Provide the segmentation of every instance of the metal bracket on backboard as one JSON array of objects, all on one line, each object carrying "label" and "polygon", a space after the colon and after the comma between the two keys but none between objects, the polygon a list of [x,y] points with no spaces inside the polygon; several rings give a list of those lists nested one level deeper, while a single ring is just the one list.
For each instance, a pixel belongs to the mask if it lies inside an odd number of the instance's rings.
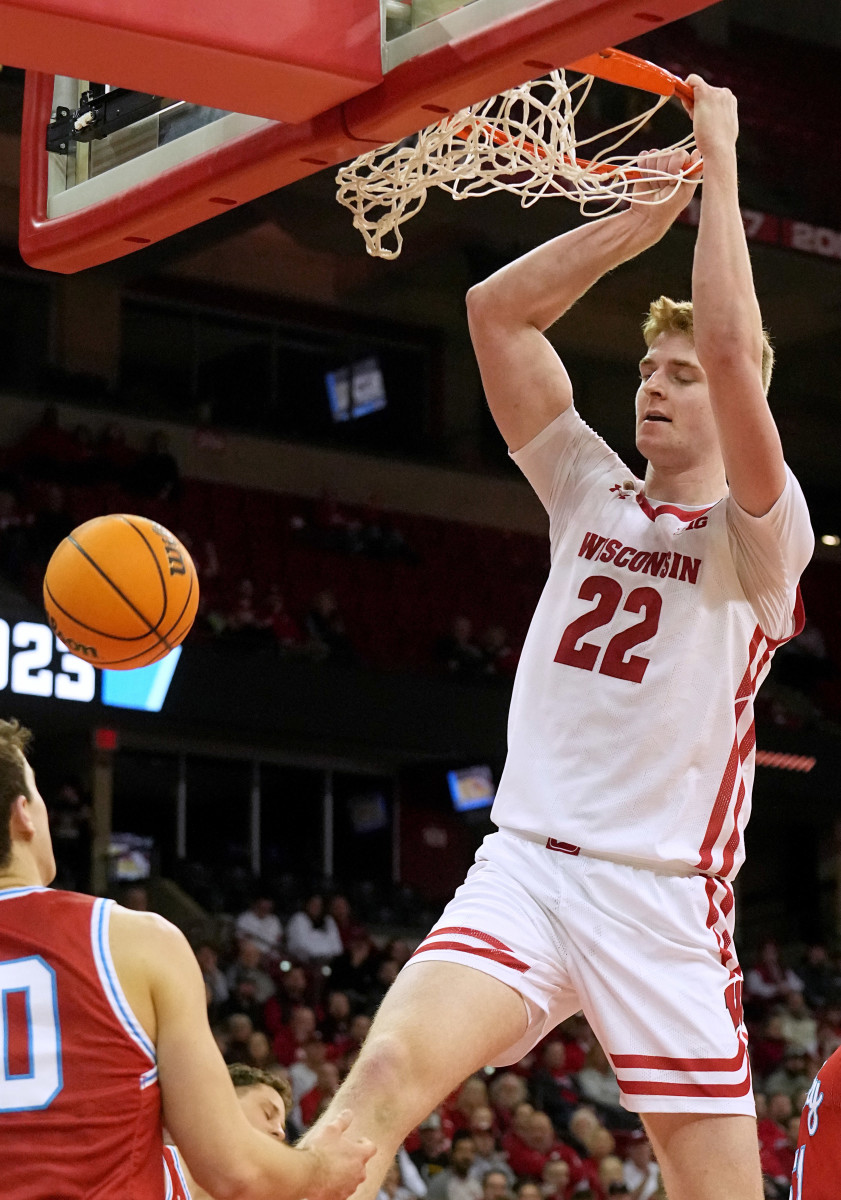
[{"label": "metal bracket on backboard", "polygon": [[46,129],[46,151],[62,154],[72,154],[74,143],[105,139],[109,135],[157,112],[167,103],[164,97],[120,88],[105,91],[88,90],[82,93],[79,108],[74,110],[61,106],[57,107]]}]

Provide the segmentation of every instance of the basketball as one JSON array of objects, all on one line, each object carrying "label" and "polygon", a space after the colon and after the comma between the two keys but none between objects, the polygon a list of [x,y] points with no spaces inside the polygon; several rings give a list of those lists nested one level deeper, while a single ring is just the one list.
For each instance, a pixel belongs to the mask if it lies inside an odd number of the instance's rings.
[{"label": "basketball", "polygon": [[182,642],[192,626],[198,606],[199,588],[195,567],[187,550],[167,529],[145,517],[115,513],[87,521],[62,540],[49,561],[42,588],[49,625],[72,653],[96,666],[126,671],[156,662]]}]

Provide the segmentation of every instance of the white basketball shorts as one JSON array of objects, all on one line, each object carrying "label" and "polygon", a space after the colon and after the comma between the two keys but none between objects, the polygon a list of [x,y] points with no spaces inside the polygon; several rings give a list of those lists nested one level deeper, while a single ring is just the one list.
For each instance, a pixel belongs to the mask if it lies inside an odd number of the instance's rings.
[{"label": "white basketball shorts", "polygon": [[407,965],[434,959],[469,965],[506,983],[522,995],[530,1018],[527,1033],[495,1065],[515,1064],[560,1022],[582,1009],[617,1073],[623,1106],[635,1112],[732,1113],[755,1115],[745,1029],[741,1009],[742,974],[732,945],[733,895],[729,882],[700,875],[679,876],[586,856],[562,842],[539,843],[501,830],[486,838],[466,879]]}]

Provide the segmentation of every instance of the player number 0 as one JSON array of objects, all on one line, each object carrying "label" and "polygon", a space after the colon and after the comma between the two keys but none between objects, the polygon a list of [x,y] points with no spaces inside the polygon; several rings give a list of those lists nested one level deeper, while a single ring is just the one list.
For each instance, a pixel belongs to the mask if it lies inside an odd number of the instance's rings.
[{"label": "player number 0", "polygon": [[39,956],[31,956],[0,963],[0,1113],[42,1110],[49,1106],[63,1088],[63,1078],[55,971]]}]

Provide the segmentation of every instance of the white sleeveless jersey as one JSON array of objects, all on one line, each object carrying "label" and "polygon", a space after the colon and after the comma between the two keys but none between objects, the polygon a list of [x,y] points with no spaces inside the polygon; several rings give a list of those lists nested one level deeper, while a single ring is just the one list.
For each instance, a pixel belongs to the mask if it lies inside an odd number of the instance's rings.
[{"label": "white sleeveless jersey", "polygon": [[550,513],[551,570],[530,627],[515,680],[508,726],[508,756],[491,816],[499,827],[544,840],[554,849],[608,857],[661,870],[734,877],[743,859],[743,831],[750,813],[755,743],[753,701],[776,646],[803,628],[797,581],[814,545],[803,495],[790,471],[784,493],[768,515],[753,519],[727,497],[710,506],[687,509],[648,500],[627,467],[571,408],[514,456]]}]

